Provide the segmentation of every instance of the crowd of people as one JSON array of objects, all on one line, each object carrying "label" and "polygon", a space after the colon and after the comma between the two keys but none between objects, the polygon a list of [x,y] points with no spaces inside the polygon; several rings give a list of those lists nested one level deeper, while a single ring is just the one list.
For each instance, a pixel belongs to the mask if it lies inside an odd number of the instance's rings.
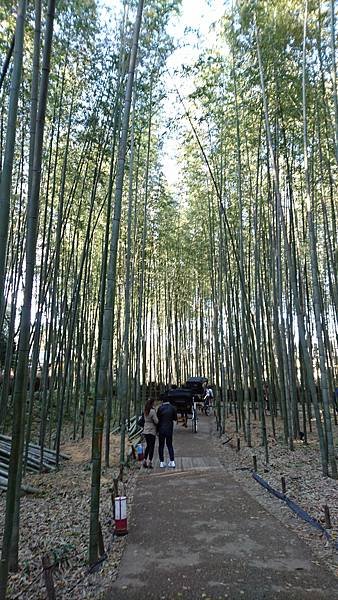
[{"label": "crowd of people", "polygon": [[[146,445],[144,454],[143,467],[153,469],[153,460],[155,448],[156,437],[158,434],[158,449],[160,468],[170,467],[168,468],[176,468],[173,444],[173,438],[174,422],[178,422],[177,409],[164,395],[161,405],[155,410],[155,400],[150,398],[145,405],[143,413],[143,434],[145,439]],[[205,414],[209,414],[209,410],[212,406],[213,402],[213,394],[211,386],[207,385],[205,389],[203,400]],[[164,460],[164,450],[166,444],[169,456],[169,460],[167,465]],[[183,418],[183,424],[186,424]],[[172,388],[178,387],[173,385]]]}]

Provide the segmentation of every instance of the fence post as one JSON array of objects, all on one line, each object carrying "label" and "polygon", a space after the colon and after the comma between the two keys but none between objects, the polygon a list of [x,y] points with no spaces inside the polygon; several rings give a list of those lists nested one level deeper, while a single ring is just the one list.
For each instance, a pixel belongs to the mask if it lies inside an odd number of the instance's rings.
[{"label": "fence post", "polygon": [[281,482],[283,495],[284,494],[286,493],[286,486],[285,477],[281,477]]},{"label": "fence post", "polygon": [[254,472],[257,472],[257,458],[254,454],[253,456],[253,466]]},{"label": "fence post", "polygon": [[48,555],[43,555],[42,557],[43,575],[47,593],[47,596],[48,600],[56,600],[53,578],[52,570],[52,566],[50,562],[50,559]]},{"label": "fence post", "polygon": [[325,522],[326,528],[331,529],[332,527],[330,516],[330,514],[329,509],[327,505],[323,505],[325,517]]}]

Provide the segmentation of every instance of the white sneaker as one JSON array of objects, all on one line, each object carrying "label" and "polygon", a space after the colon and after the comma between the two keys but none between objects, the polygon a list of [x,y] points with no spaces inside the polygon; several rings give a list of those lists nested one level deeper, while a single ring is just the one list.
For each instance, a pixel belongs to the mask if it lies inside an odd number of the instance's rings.
[{"label": "white sneaker", "polygon": [[159,464],[160,468],[165,468],[165,466],[166,466],[164,462],[160,462],[160,466]]},{"label": "white sneaker", "polygon": [[176,467],[175,462],[176,461],[169,461],[168,463],[168,467],[174,468]]}]

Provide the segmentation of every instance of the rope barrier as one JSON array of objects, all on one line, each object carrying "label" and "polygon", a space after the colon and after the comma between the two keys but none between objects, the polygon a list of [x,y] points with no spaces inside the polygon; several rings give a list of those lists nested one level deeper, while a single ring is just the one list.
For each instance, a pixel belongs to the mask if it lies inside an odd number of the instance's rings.
[{"label": "rope barrier", "polygon": [[327,531],[319,521],[310,515],[296,503],[283,493],[276,490],[266,481],[256,473],[252,471],[252,477],[263,487],[271,494],[278,498],[280,500],[286,503],[289,508],[303,520],[308,523],[313,527],[323,533],[328,541],[333,542],[334,547],[338,552],[338,541],[334,539],[332,535]]}]

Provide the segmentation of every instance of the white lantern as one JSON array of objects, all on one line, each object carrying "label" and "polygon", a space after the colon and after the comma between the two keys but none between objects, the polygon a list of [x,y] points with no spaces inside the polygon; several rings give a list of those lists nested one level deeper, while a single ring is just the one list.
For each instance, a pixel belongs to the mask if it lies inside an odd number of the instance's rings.
[{"label": "white lantern", "polygon": [[119,496],[115,498],[115,531],[116,535],[124,535],[128,533],[127,518],[127,496]]}]

